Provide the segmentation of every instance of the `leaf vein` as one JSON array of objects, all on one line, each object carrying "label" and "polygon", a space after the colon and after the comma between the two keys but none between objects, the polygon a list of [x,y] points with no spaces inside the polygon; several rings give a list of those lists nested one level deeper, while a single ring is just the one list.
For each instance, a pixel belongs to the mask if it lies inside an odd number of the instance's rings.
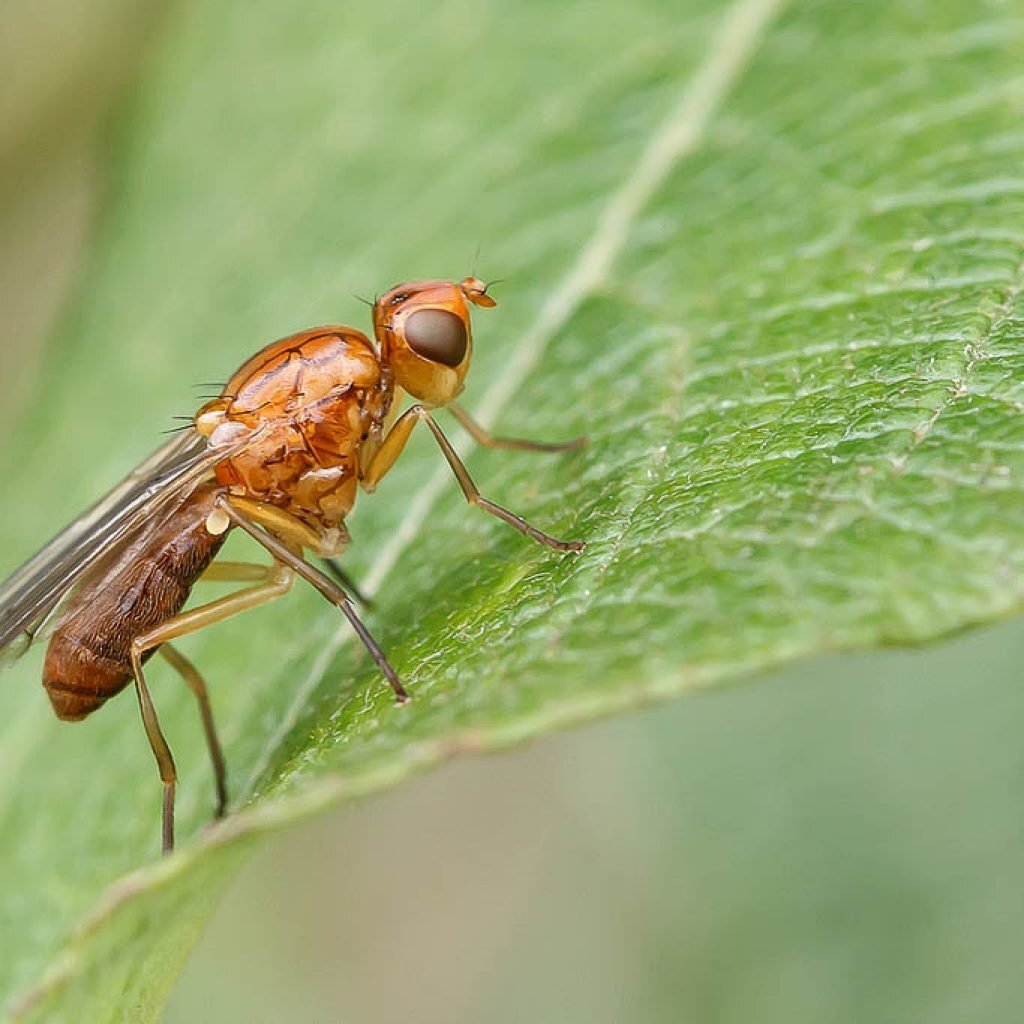
[{"label": "leaf vein", "polygon": [[[575,264],[551,295],[504,372],[483,396],[477,418],[489,428],[543,355],[547,345],[605,279],[626,243],[635,221],[676,166],[702,144],[707,127],[752,58],[784,0],[736,0],[725,15],[703,63],[681,91],[673,108],[656,130],[622,187],[611,197]],[[440,467],[411,501],[408,511],[365,580],[367,594],[374,594],[418,532],[419,526],[448,482],[447,468]],[[244,791],[248,796],[269,765],[274,752],[294,725],[338,649],[348,639],[348,630],[339,630],[325,648],[254,766]]]}]

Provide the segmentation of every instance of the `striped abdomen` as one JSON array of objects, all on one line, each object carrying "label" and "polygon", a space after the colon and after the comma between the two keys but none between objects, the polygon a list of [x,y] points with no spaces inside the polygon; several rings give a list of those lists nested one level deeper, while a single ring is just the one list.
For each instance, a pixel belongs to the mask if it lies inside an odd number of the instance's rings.
[{"label": "striped abdomen", "polygon": [[218,552],[227,534],[212,536],[204,526],[218,491],[207,488],[190,495],[158,528],[130,546],[76,593],[50,640],[43,668],[43,684],[59,719],[79,721],[123,689],[132,680],[131,641],[178,613],[187,601],[191,588]]}]

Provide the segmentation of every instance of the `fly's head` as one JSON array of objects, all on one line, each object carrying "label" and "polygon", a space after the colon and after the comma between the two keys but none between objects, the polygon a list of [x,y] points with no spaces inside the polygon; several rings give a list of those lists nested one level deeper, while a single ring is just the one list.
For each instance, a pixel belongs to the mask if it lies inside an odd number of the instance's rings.
[{"label": "fly's head", "polygon": [[398,285],[376,300],[373,311],[374,329],[380,347],[382,363],[391,367],[396,384],[415,398],[429,405],[439,406],[450,402],[461,393],[471,360],[472,348],[470,305],[492,307],[497,303],[487,293],[487,284],[474,277],[468,277],[460,282],[438,281],[415,281]]}]

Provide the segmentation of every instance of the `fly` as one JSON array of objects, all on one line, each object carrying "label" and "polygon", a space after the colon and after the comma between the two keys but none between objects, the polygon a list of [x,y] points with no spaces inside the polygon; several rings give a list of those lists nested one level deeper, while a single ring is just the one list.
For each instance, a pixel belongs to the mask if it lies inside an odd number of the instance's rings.
[{"label": "fly", "polygon": [[[147,686],[145,664],[158,651],[182,677],[197,699],[216,784],[216,818],[227,810],[226,768],[203,677],[173,641],[283,595],[300,576],[342,612],[401,702],[408,699],[401,681],[354,607],[342,574],[336,580],[309,561],[307,554],[329,560],[341,554],[349,540],[345,522],[360,488],[371,493],[398,459],[417,424],[423,423],[437,442],[466,499],[539,543],[559,551],[582,551],[582,542],[557,540],[482,495],[430,410],[445,406],[478,443],[487,447],[552,452],[578,447],[584,439],[552,444],[491,436],[457,404],[472,357],[470,306],[494,307],[484,282],[472,276],[460,282],[416,281],[397,286],[373,303],[374,345],[364,333],[346,326],[322,326],[275,341],[249,359],[186,428],[0,585],[0,657],[17,656],[44,627],[51,629],[42,680],[58,719],[80,721],[132,683],[163,786],[162,847],[173,850],[176,767]],[[270,565],[218,560],[223,542],[238,527],[271,554]],[[184,611],[195,582],[236,583],[235,592]],[[415,402],[400,412],[405,393]]]}]

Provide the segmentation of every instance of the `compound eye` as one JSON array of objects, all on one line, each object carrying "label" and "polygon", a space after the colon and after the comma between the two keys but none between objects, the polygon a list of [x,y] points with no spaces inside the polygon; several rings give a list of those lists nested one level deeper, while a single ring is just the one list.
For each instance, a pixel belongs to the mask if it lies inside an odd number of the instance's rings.
[{"label": "compound eye", "polygon": [[404,326],[405,339],[411,349],[423,358],[451,367],[456,367],[463,361],[467,348],[467,333],[464,321],[454,313],[438,309],[423,309],[413,312],[406,320]]}]

